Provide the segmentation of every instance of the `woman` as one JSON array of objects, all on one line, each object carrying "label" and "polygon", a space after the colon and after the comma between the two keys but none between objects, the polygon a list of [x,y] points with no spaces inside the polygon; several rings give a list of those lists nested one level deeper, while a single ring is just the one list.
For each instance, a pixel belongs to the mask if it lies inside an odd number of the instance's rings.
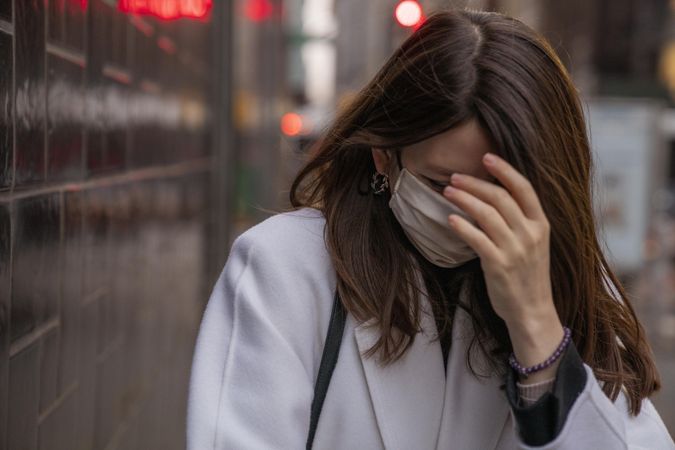
[{"label": "woman", "polygon": [[[298,449],[309,443],[320,449],[492,449],[531,448],[562,449],[675,448],[664,424],[648,398],[661,384],[641,325],[599,247],[591,204],[591,156],[579,97],[558,57],[544,40],[519,21],[491,12],[447,11],[434,14],[406,40],[347,109],[340,114],[292,185],[290,196],[294,210],[277,214],[238,236],[206,308],[194,355],[188,415],[189,449]],[[318,375],[336,292],[347,315],[332,376]],[[327,390],[316,428],[309,429],[316,378]]]}]

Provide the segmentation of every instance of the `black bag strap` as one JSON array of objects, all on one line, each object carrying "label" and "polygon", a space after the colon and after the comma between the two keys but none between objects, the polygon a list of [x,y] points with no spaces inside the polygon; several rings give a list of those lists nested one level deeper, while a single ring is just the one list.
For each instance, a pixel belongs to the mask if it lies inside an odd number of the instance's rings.
[{"label": "black bag strap", "polygon": [[337,362],[341,342],[346,319],[346,314],[336,288],[332,311],[320,365],[314,391],[314,395],[311,407],[311,411],[310,426],[306,445],[306,449],[311,450],[316,429],[323,404],[334,368]]}]

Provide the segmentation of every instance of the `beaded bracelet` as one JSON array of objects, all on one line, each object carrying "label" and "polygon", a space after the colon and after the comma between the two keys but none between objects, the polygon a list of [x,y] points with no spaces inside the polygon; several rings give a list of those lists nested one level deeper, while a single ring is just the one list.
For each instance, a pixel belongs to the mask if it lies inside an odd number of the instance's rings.
[{"label": "beaded bracelet", "polygon": [[563,327],[564,331],[564,336],[561,342],[551,356],[542,362],[529,367],[522,366],[516,359],[514,353],[511,353],[508,360],[511,367],[525,377],[532,373],[545,369],[554,363],[561,355],[571,340],[571,330],[567,327]]}]

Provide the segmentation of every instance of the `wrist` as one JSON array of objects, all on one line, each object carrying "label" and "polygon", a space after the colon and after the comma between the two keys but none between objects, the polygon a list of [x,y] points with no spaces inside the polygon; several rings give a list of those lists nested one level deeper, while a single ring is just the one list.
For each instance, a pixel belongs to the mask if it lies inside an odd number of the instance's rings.
[{"label": "wrist", "polygon": [[564,337],[564,331],[563,326],[556,313],[546,318],[540,318],[537,320],[525,320],[507,325],[515,357],[524,366],[531,366],[539,363],[547,359],[556,349]]},{"label": "wrist", "polygon": [[556,348],[553,353],[549,355],[546,359],[530,366],[522,365],[512,353],[509,357],[509,364],[518,374],[520,380],[525,384],[536,383],[544,379],[555,379],[560,360],[571,341],[571,330],[563,326],[564,332],[563,338]]}]

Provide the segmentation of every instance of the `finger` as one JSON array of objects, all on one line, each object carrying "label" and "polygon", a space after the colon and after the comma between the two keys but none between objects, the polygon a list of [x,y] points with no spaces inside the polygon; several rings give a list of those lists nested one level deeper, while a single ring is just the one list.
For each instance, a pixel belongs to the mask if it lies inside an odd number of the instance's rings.
[{"label": "finger", "polygon": [[545,215],[538,198],[530,182],[510,164],[500,157],[492,153],[486,153],[483,158],[484,164],[489,172],[499,180],[508,190],[519,205],[526,217],[535,220],[545,218]]},{"label": "finger", "polygon": [[508,191],[502,187],[482,179],[468,175],[456,173],[452,175],[451,180],[452,185],[461,189],[473,195],[488,204],[494,207],[501,215],[512,229],[522,228],[525,216],[520,207]]},{"label": "finger", "polygon": [[495,208],[469,193],[462,190],[448,186],[444,191],[444,196],[463,211],[476,221],[498,248],[508,248],[512,243],[515,237],[512,231],[504,219]]},{"label": "finger", "polygon": [[448,218],[448,222],[452,228],[468,245],[474,249],[481,259],[492,260],[496,259],[499,250],[488,237],[488,236],[464,218],[456,214],[451,214]]}]

